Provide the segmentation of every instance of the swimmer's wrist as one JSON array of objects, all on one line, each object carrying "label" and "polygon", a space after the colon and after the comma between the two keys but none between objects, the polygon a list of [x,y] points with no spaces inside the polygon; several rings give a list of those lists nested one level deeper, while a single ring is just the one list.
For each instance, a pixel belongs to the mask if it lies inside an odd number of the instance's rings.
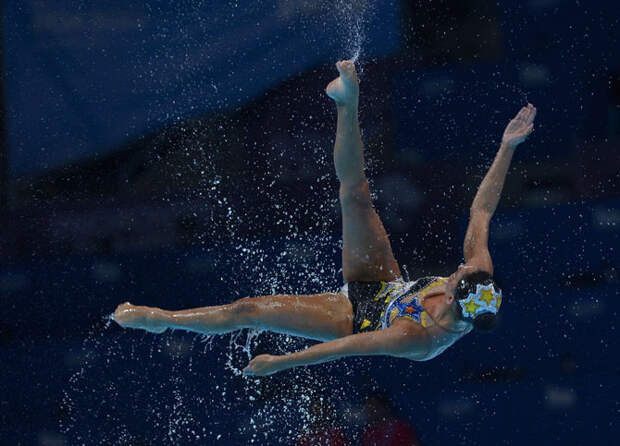
[{"label": "swimmer's wrist", "polygon": [[275,359],[277,363],[279,371],[281,371],[298,366],[299,364],[294,360],[293,355],[295,355],[295,353],[290,354],[274,356]]},{"label": "swimmer's wrist", "polygon": [[316,358],[309,358],[305,356],[307,356],[306,350],[301,351],[292,353],[285,355],[275,356],[278,366],[278,370],[281,371],[296,367],[303,366],[311,365],[317,363],[324,362],[322,361],[316,361]]},{"label": "swimmer's wrist", "polygon": [[500,150],[502,149],[511,150],[515,150],[518,144],[512,143],[506,141],[502,141],[500,146]]}]

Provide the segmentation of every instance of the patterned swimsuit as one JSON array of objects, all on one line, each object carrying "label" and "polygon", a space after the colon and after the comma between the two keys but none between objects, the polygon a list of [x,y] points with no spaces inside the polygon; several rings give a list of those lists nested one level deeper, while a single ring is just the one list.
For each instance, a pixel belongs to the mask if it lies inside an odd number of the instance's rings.
[{"label": "patterned swimsuit", "polygon": [[349,298],[353,307],[354,322],[353,333],[378,330],[388,328],[396,319],[401,317],[408,318],[426,328],[429,324],[431,319],[420,303],[419,297],[424,295],[434,288],[445,283],[446,278],[438,277],[424,277],[412,282],[397,281],[389,282],[349,282],[342,290]]}]

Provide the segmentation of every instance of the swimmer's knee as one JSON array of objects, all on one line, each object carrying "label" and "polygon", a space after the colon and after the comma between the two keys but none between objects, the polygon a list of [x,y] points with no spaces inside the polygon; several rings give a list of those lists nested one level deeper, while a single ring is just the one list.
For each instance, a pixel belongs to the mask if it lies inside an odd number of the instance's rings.
[{"label": "swimmer's knee", "polygon": [[231,305],[231,311],[235,318],[238,324],[248,324],[252,323],[255,319],[258,309],[258,305],[255,298],[247,297],[234,301]]},{"label": "swimmer's knee", "polygon": [[360,181],[352,184],[341,183],[339,193],[340,200],[342,206],[346,206],[367,207],[372,206],[369,183],[366,179]]}]

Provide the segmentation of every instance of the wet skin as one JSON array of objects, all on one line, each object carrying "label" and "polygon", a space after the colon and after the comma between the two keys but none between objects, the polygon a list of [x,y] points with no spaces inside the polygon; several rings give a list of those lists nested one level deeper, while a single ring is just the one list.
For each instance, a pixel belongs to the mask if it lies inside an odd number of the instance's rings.
[{"label": "wet skin", "polygon": [[[446,284],[421,299],[421,303],[437,325],[428,330],[410,320],[402,318],[394,321],[389,329],[352,335],[352,307],[347,297],[339,293],[326,293],[310,295],[275,295],[240,299],[230,304],[175,311],[171,311],[125,303],[118,306],[112,318],[123,327],[141,329],[156,333],[172,328],[204,333],[225,333],[244,328],[257,328],[325,341],[303,351],[283,356],[259,355],[244,370],[245,374],[262,376],[300,365],[314,364],[352,355],[385,354],[419,360],[433,347],[441,347],[443,332],[437,330],[462,327],[463,322],[458,320],[454,291],[458,282],[465,274],[478,270],[494,272],[487,246],[489,221],[496,208],[514,149],[532,133],[536,109],[529,103],[509,123],[503,135],[500,150],[478,190],[471,207],[471,216],[464,243],[465,264],[449,277]],[[339,195],[342,214],[343,232],[342,260],[344,281],[392,281],[401,278],[400,269],[393,255],[388,236],[373,206],[364,168],[364,153],[358,121],[359,83],[352,61],[340,61],[335,65],[340,75],[326,87],[326,94],[335,101],[337,112],[337,128],[334,149],[334,164],[340,184]]]}]

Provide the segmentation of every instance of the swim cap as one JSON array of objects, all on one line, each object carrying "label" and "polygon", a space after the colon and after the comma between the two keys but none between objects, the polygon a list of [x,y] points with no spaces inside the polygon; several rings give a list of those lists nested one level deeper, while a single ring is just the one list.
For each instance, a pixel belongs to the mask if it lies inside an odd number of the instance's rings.
[{"label": "swim cap", "polygon": [[[496,288],[492,279],[488,279],[482,283],[475,283],[475,292],[465,284],[456,288],[462,288],[456,292],[457,300],[462,311],[463,318],[474,319],[478,316],[487,313],[497,314],[501,305],[502,297],[501,289]],[[458,291],[464,291],[466,287],[470,289],[465,298],[464,293],[458,293]],[[457,295],[461,294],[463,297]]]}]

